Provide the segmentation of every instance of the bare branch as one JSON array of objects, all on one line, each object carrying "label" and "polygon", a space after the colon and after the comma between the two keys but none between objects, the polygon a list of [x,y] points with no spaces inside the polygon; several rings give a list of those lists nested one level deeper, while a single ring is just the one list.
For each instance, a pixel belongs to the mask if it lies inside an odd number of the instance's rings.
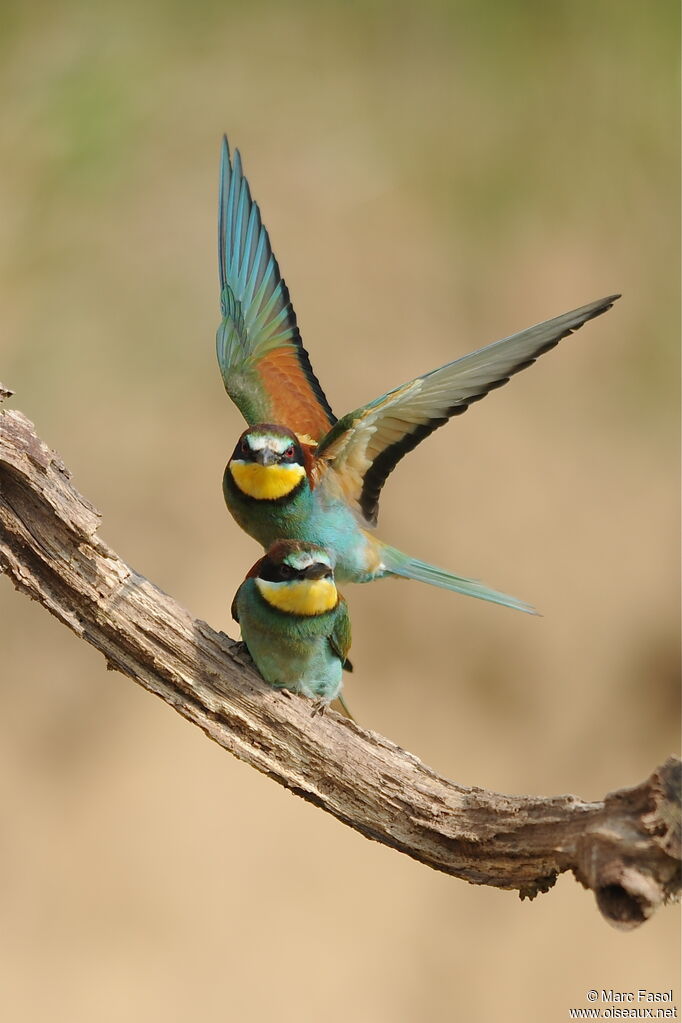
[{"label": "bare branch", "polygon": [[431,867],[475,883],[517,890],[525,898],[550,889],[559,873],[570,869],[581,883],[595,893],[600,912],[614,925],[628,929],[642,922],[680,889],[680,761],[671,757],[641,785],[610,794],[601,802],[585,802],[571,795],[554,797],[510,796],[459,786],[437,775],[414,756],[385,739],[331,713],[313,718],[309,701],[274,692],[240,659],[234,642],[188,614],[174,600],[125,564],[97,535],[99,514],[74,488],[63,462],[37,437],[33,425],[18,411],[0,411],[0,567],[14,584],[105,655],[108,664],[155,693],[231,753],[366,836],[405,853]]}]

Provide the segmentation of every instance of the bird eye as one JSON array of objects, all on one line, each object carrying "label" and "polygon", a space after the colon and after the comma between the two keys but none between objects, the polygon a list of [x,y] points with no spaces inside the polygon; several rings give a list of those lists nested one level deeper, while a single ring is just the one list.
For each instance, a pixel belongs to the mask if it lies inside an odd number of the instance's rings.
[{"label": "bird eye", "polygon": [[245,437],[241,442],[240,447],[242,454],[250,454],[250,448],[248,442]]},{"label": "bird eye", "polygon": [[283,563],[280,567],[280,574],[282,579],[292,579],[295,573],[293,569],[287,564]]},{"label": "bird eye", "polygon": [[283,453],[283,459],[292,459],[294,456],[294,446],[290,445]]}]

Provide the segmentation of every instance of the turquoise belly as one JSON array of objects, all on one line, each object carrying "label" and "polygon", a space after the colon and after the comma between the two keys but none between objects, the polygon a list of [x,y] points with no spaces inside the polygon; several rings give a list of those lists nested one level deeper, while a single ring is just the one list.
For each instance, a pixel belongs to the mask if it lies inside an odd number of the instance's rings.
[{"label": "turquoise belly", "polygon": [[287,689],[329,702],[336,697],[342,685],[342,666],[340,658],[332,649],[329,639],[333,626],[335,610],[317,616],[303,617],[284,614],[269,607],[256,592],[254,580],[248,579],[240,588],[237,599],[237,608],[242,636],[259,671],[265,680],[275,687]]},{"label": "turquoise belly", "polygon": [[340,501],[326,501],[321,488],[312,491],[306,484],[293,498],[273,501],[257,500],[242,494],[235,485],[230,473],[225,472],[223,487],[226,504],[238,524],[267,550],[278,539],[295,539],[314,543],[325,548],[336,558],[335,577],[338,582],[363,582],[375,577],[375,573],[367,572],[369,546],[367,538],[350,508]]}]

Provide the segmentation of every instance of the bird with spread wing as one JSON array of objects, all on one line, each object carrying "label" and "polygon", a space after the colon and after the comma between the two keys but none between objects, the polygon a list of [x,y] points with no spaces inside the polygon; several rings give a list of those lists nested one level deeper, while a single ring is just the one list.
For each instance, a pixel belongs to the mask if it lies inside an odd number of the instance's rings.
[{"label": "bird with spread wing", "polygon": [[527,612],[533,610],[522,601],[409,556],[379,540],[372,531],[377,521],[379,498],[386,479],[401,458],[428,435],[532,363],[589,320],[609,310],[619,295],[612,295],[526,329],[411,380],[337,420],[314,373],[302,342],[290,297],[243,171],[238,150],[232,161],[226,138],[222,141],[219,210],[219,265],[222,320],[217,333],[217,356],[225,388],[249,424],[239,440],[224,472],[223,487],[227,507],[241,527],[267,549],[281,538],[312,543],[331,552],[336,581],[366,582],[390,576],[413,579]]}]

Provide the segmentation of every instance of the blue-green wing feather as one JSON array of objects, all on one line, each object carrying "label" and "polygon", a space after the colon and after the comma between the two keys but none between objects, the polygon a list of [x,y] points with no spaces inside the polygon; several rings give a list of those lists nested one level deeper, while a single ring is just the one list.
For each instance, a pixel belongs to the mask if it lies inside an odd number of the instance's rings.
[{"label": "blue-green wing feather", "polygon": [[228,143],[224,137],[221,152],[219,207],[219,268],[222,321],[218,330],[216,346],[219,365],[227,392],[250,424],[265,421],[279,423],[319,440],[336,421],[311,365],[308,355],[302,344],[296,318],[286,285],[282,277],[256,202],[252,200],[248,183],[243,173],[239,151],[231,161]]},{"label": "blue-green wing feather", "polygon": [[343,666],[352,672],[352,666],[348,660],[348,655],[351,645],[351,624],[346,601],[340,594],[339,601],[336,611],[332,633],[329,637],[329,642],[333,650],[339,657]]}]

